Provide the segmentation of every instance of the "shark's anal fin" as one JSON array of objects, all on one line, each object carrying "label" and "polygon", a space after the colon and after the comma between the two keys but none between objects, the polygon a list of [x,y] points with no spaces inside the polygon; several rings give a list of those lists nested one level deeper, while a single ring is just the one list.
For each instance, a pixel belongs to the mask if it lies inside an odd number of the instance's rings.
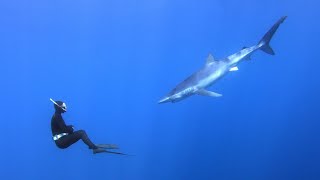
[{"label": "shark's anal fin", "polygon": [[251,56],[250,55],[246,55],[248,56],[244,57],[244,60],[251,60]]},{"label": "shark's anal fin", "polygon": [[239,70],[237,66],[233,66],[235,67],[232,67],[228,70],[231,71],[238,71]]},{"label": "shark's anal fin", "polygon": [[203,89],[199,89],[196,93],[200,95],[207,96],[216,97],[220,97],[223,95],[218,93],[217,93]]}]

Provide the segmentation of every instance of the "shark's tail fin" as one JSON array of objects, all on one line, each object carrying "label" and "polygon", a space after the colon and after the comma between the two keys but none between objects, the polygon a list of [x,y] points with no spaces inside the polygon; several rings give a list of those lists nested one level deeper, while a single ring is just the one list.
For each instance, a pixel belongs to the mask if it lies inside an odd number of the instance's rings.
[{"label": "shark's tail fin", "polygon": [[260,50],[265,51],[263,52],[267,53],[271,55],[274,55],[275,54],[273,50],[270,46],[269,43],[273,36],[276,31],[282,22],[284,22],[284,21],[287,17],[288,16],[284,16],[280,18],[271,28],[263,37],[260,41],[259,40],[258,46],[260,46]]}]

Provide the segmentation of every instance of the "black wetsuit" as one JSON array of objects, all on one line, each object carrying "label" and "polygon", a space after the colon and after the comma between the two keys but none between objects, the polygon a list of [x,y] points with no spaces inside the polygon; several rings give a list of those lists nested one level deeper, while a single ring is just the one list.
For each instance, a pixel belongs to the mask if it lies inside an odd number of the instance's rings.
[{"label": "black wetsuit", "polygon": [[97,148],[95,144],[93,144],[89,138],[84,130],[73,131],[73,126],[70,126],[72,125],[67,126],[64,121],[61,114],[62,112],[56,109],[56,111],[51,120],[51,124],[52,134],[54,136],[58,134],[64,133],[68,133],[68,135],[66,135],[55,141],[55,142],[58,147],[63,149],[68,147],[76,142],[81,139],[90,149],[95,149]]}]

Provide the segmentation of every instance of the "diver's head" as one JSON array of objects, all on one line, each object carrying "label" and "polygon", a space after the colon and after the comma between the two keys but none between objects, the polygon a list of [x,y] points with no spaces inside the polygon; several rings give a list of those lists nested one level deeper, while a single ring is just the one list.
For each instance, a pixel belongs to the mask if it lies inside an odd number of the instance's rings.
[{"label": "diver's head", "polygon": [[54,104],[55,111],[59,113],[63,113],[67,111],[67,108],[66,103],[65,103],[61,101],[55,101],[51,99],[50,99]]}]

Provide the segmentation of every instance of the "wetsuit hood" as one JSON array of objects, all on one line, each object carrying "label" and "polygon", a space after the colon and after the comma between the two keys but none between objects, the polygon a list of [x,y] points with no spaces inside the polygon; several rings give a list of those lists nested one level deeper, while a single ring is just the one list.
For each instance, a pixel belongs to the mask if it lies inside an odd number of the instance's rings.
[{"label": "wetsuit hood", "polygon": [[54,104],[55,112],[58,113],[63,113],[67,111],[67,108],[66,103],[65,103],[62,101],[53,101],[55,100],[50,99]]},{"label": "wetsuit hood", "polygon": [[54,105],[55,111],[59,113],[63,113],[66,112],[66,106],[64,102],[60,101],[56,101],[56,102],[59,106],[58,107],[55,103]]}]

